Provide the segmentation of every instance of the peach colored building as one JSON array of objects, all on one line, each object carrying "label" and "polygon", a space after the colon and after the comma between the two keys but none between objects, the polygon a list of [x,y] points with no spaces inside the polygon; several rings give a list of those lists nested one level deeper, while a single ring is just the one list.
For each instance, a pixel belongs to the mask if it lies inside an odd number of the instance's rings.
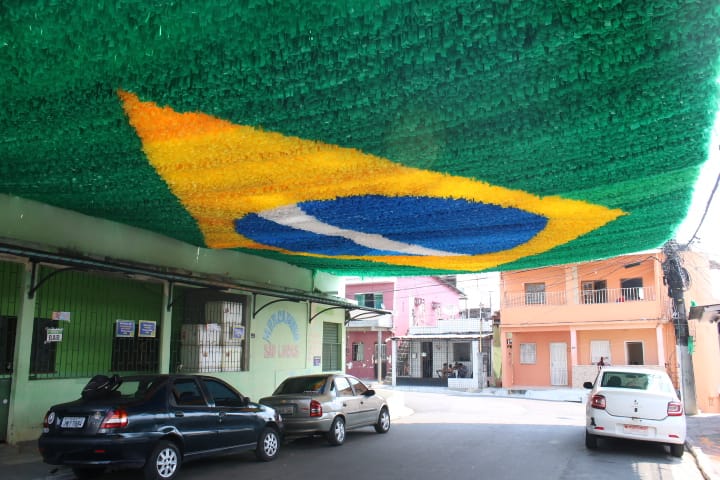
[{"label": "peach colored building", "polygon": [[[501,273],[501,312],[502,386],[506,388],[537,387],[582,387],[583,382],[594,380],[601,356],[606,364],[623,365],[635,364],[652,366],[666,370],[677,383],[679,368],[674,329],[672,301],[663,282],[662,252],[648,252],[597,261]],[[711,316],[705,315],[705,319],[690,319],[688,323],[693,342],[693,361],[698,409],[705,412],[720,412],[720,344],[717,325],[706,319]],[[692,281],[685,295],[686,306],[718,303],[711,295],[709,261],[702,255],[692,252],[682,252],[683,265]]]}]

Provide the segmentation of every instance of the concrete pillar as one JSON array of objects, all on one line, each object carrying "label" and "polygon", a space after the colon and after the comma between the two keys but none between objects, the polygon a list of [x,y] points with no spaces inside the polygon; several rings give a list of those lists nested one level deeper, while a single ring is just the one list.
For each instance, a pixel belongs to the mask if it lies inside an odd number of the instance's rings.
[{"label": "concrete pillar", "polygon": [[391,339],[391,349],[392,353],[391,362],[391,371],[392,369],[391,378],[391,382],[392,386],[396,386],[397,371],[396,367],[397,357],[397,343],[395,339]]},{"label": "concrete pillar", "polygon": [[377,335],[378,335],[377,340],[376,354],[377,366],[376,368],[377,372],[377,377],[378,383],[382,383],[383,379],[382,378],[382,364],[383,364],[381,352],[382,352],[382,330],[378,330]]},{"label": "concrete pillar", "polygon": [[[26,392],[30,372],[34,318],[37,296],[28,299],[28,293],[32,287],[32,264],[25,263],[22,273],[19,305],[16,329],[15,348],[13,362],[13,370],[9,406],[7,439],[9,444],[14,444],[21,440],[21,434],[18,430],[18,426],[27,423],[27,419],[22,418],[22,413],[19,408],[20,400],[28,398],[31,393]],[[37,269],[38,273],[40,269],[38,265]]]},{"label": "concrete pillar", "polygon": [[160,320],[160,326],[159,330],[160,334],[159,343],[159,373],[174,373],[177,369],[177,365],[174,366],[170,365],[171,349],[172,319],[172,306],[168,306],[171,300],[173,294],[172,287],[166,280],[163,284],[163,293]]},{"label": "concrete pillar", "polygon": [[664,342],[663,325],[659,323],[656,327],[656,337],[658,356],[658,365],[664,367],[666,362],[665,359]]}]

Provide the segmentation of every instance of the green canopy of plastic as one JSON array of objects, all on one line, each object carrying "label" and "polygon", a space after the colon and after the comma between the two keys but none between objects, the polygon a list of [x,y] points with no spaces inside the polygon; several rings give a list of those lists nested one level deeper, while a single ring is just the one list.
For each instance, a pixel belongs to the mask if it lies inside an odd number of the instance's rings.
[{"label": "green canopy of plastic", "polygon": [[359,2],[330,0],[236,1],[16,1],[0,4],[0,191],[156,232],[197,246],[238,250],[336,274],[401,275],[517,269],[601,258],[657,247],[671,237],[687,211],[700,166],[707,160],[711,129],[718,109],[718,60],[720,56],[720,4],[713,0],[632,2],[587,0],[567,2],[530,1],[390,0]]}]

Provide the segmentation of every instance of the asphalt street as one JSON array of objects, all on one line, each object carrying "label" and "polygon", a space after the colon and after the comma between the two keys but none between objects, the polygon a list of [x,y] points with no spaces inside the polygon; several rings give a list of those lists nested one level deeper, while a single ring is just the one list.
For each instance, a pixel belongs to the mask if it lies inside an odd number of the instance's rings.
[{"label": "asphalt street", "polygon": [[[397,392],[392,404],[397,406],[390,432],[381,436],[369,428],[349,433],[344,445],[331,448],[323,438],[298,439],[285,444],[279,458],[271,463],[258,462],[251,453],[185,464],[178,478],[192,480],[241,477],[257,480],[339,478],[343,480],[428,479],[476,480],[480,478],[504,479],[609,480],[703,480],[693,457],[688,453],[681,459],[673,458],[664,446],[619,441],[603,442],[598,450],[590,451],[584,447],[583,424],[584,407],[581,403],[458,395],[443,393]],[[108,480],[136,480],[139,473],[126,471],[109,473],[102,478]],[[72,478],[70,471],[62,469],[43,478],[56,480]]]}]

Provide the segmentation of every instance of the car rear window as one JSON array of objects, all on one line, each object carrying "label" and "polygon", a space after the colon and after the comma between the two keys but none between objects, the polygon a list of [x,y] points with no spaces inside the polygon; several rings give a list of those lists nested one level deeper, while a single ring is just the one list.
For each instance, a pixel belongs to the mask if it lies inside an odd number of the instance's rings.
[{"label": "car rear window", "polygon": [[619,372],[610,371],[604,373],[601,384],[602,387],[608,387],[632,389],[663,392],[669,393],[673,391],[673,387],[667,375],[661,372],[655,373]]},{"label": "car rear window", "polygon": [[119,393],[121,398],[130,399],[138,399],[145,398],[146,395],[153,390],[155,386],[159,383],[159,379],[155,378],[139,378],[125,377],[119,387],[115,390]]},{"label": "car rear window", "polygon": [[307,393],[320,394],[324,393],[327,378],[323,376],[324,377],[299,377],[286,379],[275,391],[274,394],[290,394]]}]

